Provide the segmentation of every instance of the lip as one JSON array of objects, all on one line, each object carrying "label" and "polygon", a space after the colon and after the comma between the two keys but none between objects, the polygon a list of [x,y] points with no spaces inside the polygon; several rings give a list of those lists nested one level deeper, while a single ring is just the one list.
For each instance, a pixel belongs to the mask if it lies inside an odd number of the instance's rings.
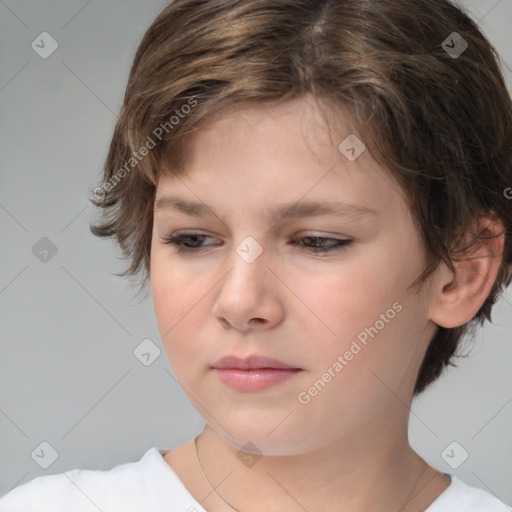
[{"label": "lip", "polygon": [[246,370],[265,369],[284,369],[288,370],[297,369],[301,369],[289,365],[279,360],[260,355],[255,354],[242,358],[232,355],[223,357],[213,364],[213,368],[218,369],[227,369],[225,368],[234,369]]},{"label": "lip", "polygon": [[223,369],[214,369],[220,380],[229,387],[238,391],[245,392],[251,392],[262,391],[285,381],[289,379],[302,370],[300,369],[275,369],[271,368],[257,369],[250,369],[246,370],[225,368]]},{"label": "lip", "polygon": [[213,369],[223,383],[229,387],[238,391],[247,392],[261,391],[270,388],[291,378],[303,369],[293,367],[281,361],[264,356],[256,355],[252,355],[245,358],[240,358],[236,356],[227,356],[220,359],[213,365]]}]

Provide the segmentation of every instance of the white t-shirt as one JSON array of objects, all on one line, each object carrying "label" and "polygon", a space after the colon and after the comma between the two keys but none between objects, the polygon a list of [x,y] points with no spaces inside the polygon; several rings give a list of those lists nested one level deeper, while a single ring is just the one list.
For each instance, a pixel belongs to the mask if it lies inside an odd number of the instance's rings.
[{"label": "white t-shirt", "polygon": [[[0,498],[0,512],[206,512],[204,508],[195,500],[162,456],[167,450],[157,447],[151,447],[138,462],[132,462],[119,465],[109,470],[86,470],[76,469],[53,475],[41,476],[15,488]],[[451,475],[452,482],[448,487],[425,512],[511,512],[512,509],[490,494],[482,490],[467,485]]]}]

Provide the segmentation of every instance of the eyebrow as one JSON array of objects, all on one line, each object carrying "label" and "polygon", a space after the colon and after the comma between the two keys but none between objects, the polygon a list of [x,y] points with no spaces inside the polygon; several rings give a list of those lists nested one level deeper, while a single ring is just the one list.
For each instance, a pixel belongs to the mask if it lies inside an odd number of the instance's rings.
[{"label": "eyebrow", "polygon": [[[301,201],[293,203],[285,203],[277,205],[268,210],[267,216],[274,219],[279,218],[299,218],[313,216],[329,215],[340,216],[356,216],[372,214],[377,215],[377,211],[368,207],[359,204],[336,202],[325,202]],[[184,214],[195,217],[210,216],[216,216],[206,204],[200,202],[188,201],[178,197],[172,196],[163,196],[155,201],[154,210],[176,210]]]}]

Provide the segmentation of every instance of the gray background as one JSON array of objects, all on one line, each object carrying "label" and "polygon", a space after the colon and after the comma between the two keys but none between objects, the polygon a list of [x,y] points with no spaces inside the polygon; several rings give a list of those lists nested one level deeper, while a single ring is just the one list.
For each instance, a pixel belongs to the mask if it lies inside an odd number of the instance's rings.
[{"label": "gray background", "polygon": [[[150,295],[143,301],[134,297],[128,281],[112,275],[125,268],[120,253],[109,240],[99,240],[89,233],[89,223],[94,220],[94,210],[86,197],[99,179],[134,53],[143,33],[166,2],[161,0],[70,0],[64,1],[0,0],[0,139],[2,143],[0,205],[2,240],[0,275],[1,346],[0,359],[0,495],[38,476],[74,469],[110,469],[116,465],[136,460],[151,446],[174,447],[201,431],[202,421],[177,384],[160,341]],[[494,310],[493,324],[486,323],[474,342],[466,344],[473,352],[413,404],[410,425],[411,445],[431,464],[512,503],[512,371],[512,292],[510,288]],[[468,0],[463,3],[501,53],[508,81],[512,85],[512,0]],[[30,46],[43,31],[49,32],[60,45],[51,56],[43,60]],[[145,339],[150,339],[162,354],[147,367],[132,352]],[[46,236],[58,250],[44,262],[32,250]],[[449,466],[459,464],[467,451],[468,457],[456,470]],[[53,450],[57,457],[51,465]]]}]

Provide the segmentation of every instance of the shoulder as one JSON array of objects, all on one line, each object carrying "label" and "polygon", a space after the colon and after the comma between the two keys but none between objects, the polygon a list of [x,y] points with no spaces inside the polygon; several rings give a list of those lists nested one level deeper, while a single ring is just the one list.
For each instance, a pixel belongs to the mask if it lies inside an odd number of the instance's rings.
[{"label": "shoulder", "polygon": [[483,490],[466,484],[454,476],[450,474],[452,481],[449,486],[435,501],[425,512],[512,512],[512,508],[507,505],[491,494]]},{"label": "shoulder", "polygon": [[139,461],[122,464],[108,470],[90,470],[76,469],[53,475],[40,476],[25,484],[18,486],[0,498],[0,511],[5,512],[62,512],[72,510],[76,512],[123,510],[128,511],[138,509],[148,503],[148,490],[147,481],[152,478],[152,472],[158,472],[159,467],[155,463],[161,455],[158,448],[154,447],[147,451]]},{"label": "shoulder", "polygon": [[[66,504],[81,512],[88,510],[82,501],[85,496],[81,497],[78,491],[84,482],[90,481],[90,474],[93,471],[77,469],[58,474],[41,476],[15,488],[5,495],[0,498],[0,510],[7,512],[14,512],[31,511],[44,512],[52,510],[59,512],[64,510]],[[73,485],[73,482],[78,482],[78,486]]]}]

